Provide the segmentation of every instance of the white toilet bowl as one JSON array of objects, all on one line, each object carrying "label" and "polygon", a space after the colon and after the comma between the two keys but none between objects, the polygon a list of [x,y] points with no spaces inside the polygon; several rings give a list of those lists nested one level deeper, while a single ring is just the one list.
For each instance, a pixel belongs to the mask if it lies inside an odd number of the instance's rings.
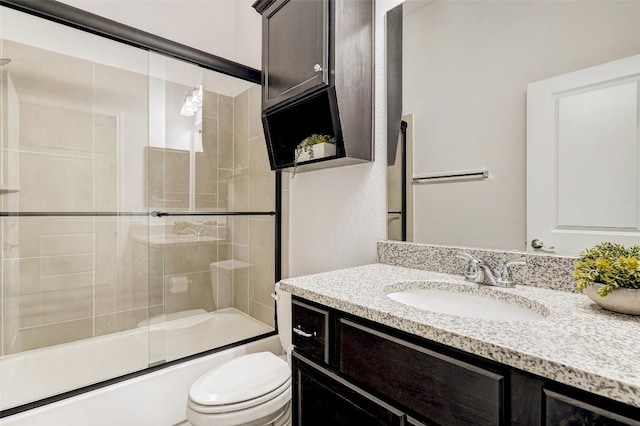
[{"label": "white toilet bowl", "polygon": [[[218,366],[199,378],[190,388],[187,409],[187,420],[195,426],[291,426],[291,372],[289,364],[285,359],[270,352],[261,352],[241,356],[230,360]],[[281,343],[287,352],[291,345],[290,328],[291,330],[290,294],[280,292],[276,284],[279,332]]]}]

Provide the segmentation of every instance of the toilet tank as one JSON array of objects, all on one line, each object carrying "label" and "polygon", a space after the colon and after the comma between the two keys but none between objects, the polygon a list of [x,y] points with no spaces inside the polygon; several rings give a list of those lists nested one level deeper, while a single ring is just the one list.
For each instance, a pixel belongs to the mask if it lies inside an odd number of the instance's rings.
[{"label": "toilet tank", "polygon": [[292,340],[291,332],[292,328],[291,293],[280,290],[279,283],[276,283],[275,288],[277,312],[278,332],[281,343],[283,348],[289,356],[291,352]]}]

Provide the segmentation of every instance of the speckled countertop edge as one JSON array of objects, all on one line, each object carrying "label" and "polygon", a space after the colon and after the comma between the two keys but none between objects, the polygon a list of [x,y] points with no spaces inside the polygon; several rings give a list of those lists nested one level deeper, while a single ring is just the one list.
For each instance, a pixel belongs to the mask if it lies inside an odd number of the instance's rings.
[{"label": "speckled countertop edge", "polygon": [[[600,308],[583,295],[522,285],[511,289],[482,286],[466,282],[459,276],[381,264],[373,264],[364,266],[282,280],[279,288],[294,295],[440,343],[483,357],[562,383],[640,408],[640,363],[632,361],[640,359],[640,346],[632,336],[640,336],[640,317],[611,313]],[[507,301],[512,294],[527,299],[548,309],[548,316],[541,320],[508,322],[462,318],[420,310],[388,298],[386,294],[396,285],[419,288],[434,284],[453,287],[460,286],[474,292],[499,292]]]}]

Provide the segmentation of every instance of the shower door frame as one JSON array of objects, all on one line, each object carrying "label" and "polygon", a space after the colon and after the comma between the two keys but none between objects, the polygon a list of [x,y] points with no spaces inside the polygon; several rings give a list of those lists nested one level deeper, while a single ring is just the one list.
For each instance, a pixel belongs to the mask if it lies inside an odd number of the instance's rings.
[{"label": "shower door frame", "polygon": [[[262,72],[258,70],[244,65],[167,39],[53,0],[42,1],[24,0],[0,0],[0,5],[68,26],[138,48],[177,59],[217,72],[260,85]],[[275,171],[275,205],[273,211],[249,211],[215,212],[198,211],[188,212],[167,212],[159,211],[137,212],[0,212],[0,217],[89,216],[147,216],[152,217],[175,216],[274,216],[275,226],[274,258],[275,266],[274,282],[280,281],[282,272],[282,237],[281,233],[282,221],[281,213],[282,205],[282,176],[280,171]],[[183,358],[148,367],[144,369],[118,377],[75,389],[43,399],[0,411],[0,419],[22,412],[88,392],[214,353],[236,346],[263,339],[277,334],[277,317],[276,330],[265,334]]]}]

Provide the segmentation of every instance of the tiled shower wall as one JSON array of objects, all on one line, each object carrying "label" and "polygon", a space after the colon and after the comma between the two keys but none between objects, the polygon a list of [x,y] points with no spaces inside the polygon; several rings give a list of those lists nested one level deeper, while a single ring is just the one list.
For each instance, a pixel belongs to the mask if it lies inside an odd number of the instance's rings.
[{"label": "tiled shower wall", "polygon": [[[172,233],[172,220],[151,221],[145,216],[115,217],[10,217],[2,219],[2,246],[0,311],[3,355],[129,329],[152,316],[199,308],[213,310],[219,305],[209,263],[232,259],[246,262],[231,271],[231,305],[273,326],[274,240],[274,219],[270,216],[234,217],[220,225],[224,239],[212,244],[181,246],[155,246],[140,236],[154,232]],[[3,134],[2,159],[3,186],[20,185],[20,192],[1,192],[2,211],[141,211],[149,209],[187,210],[189,164],[181,150],[149,148],[148,123],[149,77],[4,40],[4,53],[15,61],[36,64],[46,59],[56,81],[43,83],[24,76],[12,80],[3,72],[2,103]],[[195,208],[199,210],[242,211],[274,209],[274,175],[269,166],[260,120],[260,88],[255,86],[234,98],[207,92],[201,132],[204,152],[195,154]],[[172,293],[167,285],[172,276],[188,276],[190,289],[183,293]],[[162,164],[161,170],[150,168],[148,164]],[[151,202],[154,196],[162,197],[163,203]],[[151,187],[160,180],[161,189]]]},{"label": "tiled shower wall", "polygon": [[[234,98],[234,124],[233,187],[231,203],[234,211],[273,211],[275,207],[275,196],[274,173],[270,169],[267,151],[261,124],[261,91],[259,86],[255,86]],[[251,267],[235,269],[233,273],[234,289],[234,306],[254,317],[270,325],[274,324],[274,302],[271,297],[274,285],[274,260],[275,223],[272,216],[246,216],[233,218],[232,223],[233,246],[232,253],[234,259],[249,263]]]},{"label": "tiled shower wall", "polygon": [[[272,216],[237,216],[233,217],[186,217],[166,219],[160,222],[161,232],[172,233],[173,222],[186,220],[191,222],[218,221],[216,234],[224,237],[222,241],[181,246],[163,246],[151,244],[149,248],[151,286],[153,294],[162,294],[164,314],[194,309],[211,310],[234,307],[269,325],[274,327],[274,305],[271,296],[274,284],[274,262],[275,222]],[[254,86],[234,98],[205,91],[202,122],[202,138],[203,152],[197,152],[195,160],[195,209],[202,211],[273,211],[275,207],[275,175],[270,169],[260,118],[261,106],[260,87]],[[188,181],[189,169],[188,152],[182,150],[150,148],[149,200],[151,209],[176,210],[188,210]],[[186,292],[174,293],[170,290],[171,278],[186,277],[189,284]],[[182,86],[179,90],[183,93],[189,88]],[[141,245],[140,250],[147,250],[146,245]]]},{"label": "tiled shower wall", "polygon": [[[4,54],[12,58],[15,67],[6,69],[3,76],[3,169],[6,173],[2,184],[19,186],[19,191],[2,194],[2,210],[28,212],[70,212],[117,211],[122,208],[119,182],[129,173],[124,162],[118,162],[119,150],[125,145],[133,153],[147,142],[147,80],[146,76],[4,40]],[[122,312],[138,312],[138,318],[148,317],[148,291],[131,282],[131,243],[126,239],[130,218],[123,219],[92,217],[11,217],[3,219],[2,284],[3,355],[108,333],[115,329]],[[33,66],[43,60],[55,73],[33,76],[15,68]],[[128,98],[115,99],[103,87],[118,87]],[[14,131],[19,138],[7,137]]]}]

